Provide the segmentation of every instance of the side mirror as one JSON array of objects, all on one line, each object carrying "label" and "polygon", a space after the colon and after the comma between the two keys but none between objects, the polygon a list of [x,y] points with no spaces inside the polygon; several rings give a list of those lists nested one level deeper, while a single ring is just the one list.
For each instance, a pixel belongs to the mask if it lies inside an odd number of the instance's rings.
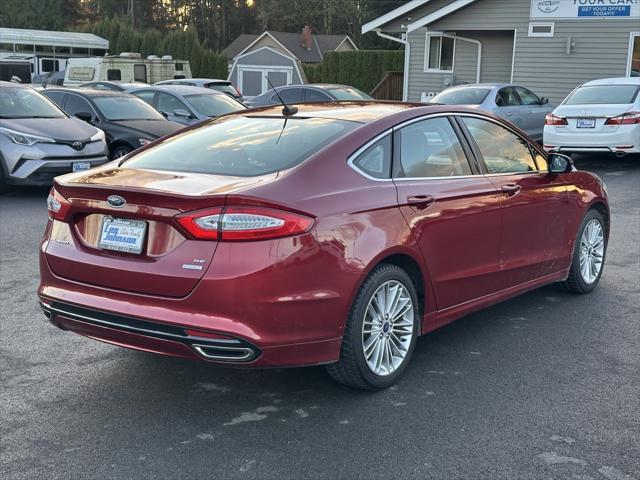
[{"label": "side mirror", "polygon": [[540,99],[540,105],[545,105],[549,103],[549,99],[545,97],[544,97]]},{"label": "side mirror", "polygon": [[549,173],[554,174],[559,174],[568,172],[572,171],[573,167],[573,161],[569,156],[557,153],[550,153],[547,158],[549,169]]},{"label": "side mirror", "polygon": [[185,109],[177,109],[173,111],[173,115],[174,115],[177,117],[189,119],[193,117],[192,116],[190,112]]},{"label": "side mirror", "polygon": [[94,116],[89,112],[77,112],[74,116],[79,119],[84,121],[88,123],[92,123],[94,120]]}]

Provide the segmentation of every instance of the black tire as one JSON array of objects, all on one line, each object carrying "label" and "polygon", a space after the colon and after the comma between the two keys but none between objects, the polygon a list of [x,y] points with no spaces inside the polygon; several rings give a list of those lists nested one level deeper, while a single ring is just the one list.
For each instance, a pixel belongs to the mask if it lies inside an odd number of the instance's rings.
[{"label": "black tire", "polygon": [[[419,314],[418,301],[414,285],[411,278],[406,271],[396,265],[388,264],[381,264],[369,275],[356,296],[346,323],[339,361],[326,366],[326,370],[334,380],[347,386],[354,388],[373,391],[387,388],[395,383],[404,372],[410,361],[420,329],[421,319]],[[368,366],[366,360],[362,343],[363,324],[366,310],[372,297],[381,285],[390,280],[400,282],[407,290],[412,300],[414,321],[411,341],[405,357],[399,367],[389,375],[383,376],[375,374]]]},{"label": "black tire", "polygon": [[[595,209],[590,209],[584,217],[578,230],[574,246],[571,265],[567,279],[560,283],[561,288],[566,291],[578,294],[585,294],[590,292],[598,285],[604,269],[608,239],[606,224],[602,213]],[[601,268],[595,280],[590,283],[584,279],[580,269],[580,245],[583,234],[587,226],[592,220],[598,221],[604,234],[604,249]]]},{"label": "black tire", "polygon": [[[2,164],[0,164],[0,194],[3,194],[9,191],[9,187],[6,181],[5,173],[4,172],[4,168]],[[2,158],[0,158],[0,162],[3,162]]]},{"label": "black tire", "polygon": [[133,151],[133,148],[128,145],[119,145],[113,149],[114,150],[110,152],[110,158],[111,160],[115,160],[123,157],[132,151]]}]

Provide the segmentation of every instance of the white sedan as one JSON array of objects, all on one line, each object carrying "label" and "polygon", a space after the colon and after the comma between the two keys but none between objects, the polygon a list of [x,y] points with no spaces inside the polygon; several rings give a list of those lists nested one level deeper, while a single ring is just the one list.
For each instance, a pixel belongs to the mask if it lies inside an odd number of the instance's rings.
[{"label": "white sedan", "polygon": [[544,148],[548,151],[567,153],[580,152],[586,153],[595,152],[612,152],[619,156],[631,153],[640,153],[640,77],[634,78],[614,78],[591,81],[578,87],[550,114],[546,116],[543,137]]}]

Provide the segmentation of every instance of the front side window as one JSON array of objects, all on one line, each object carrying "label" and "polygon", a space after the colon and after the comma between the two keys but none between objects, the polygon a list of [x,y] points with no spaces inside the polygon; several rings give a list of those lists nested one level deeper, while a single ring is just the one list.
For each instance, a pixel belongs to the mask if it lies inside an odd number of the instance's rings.
[{"label": "front side window", "polygon": [[507,173],[523,173],[536,171],[537,169],[527,142],[509,130],[493,122],[473,117],[463,117],[463,121],[474,140],[484,160],[488,173],[494,174]]},{"label": "front side window", "polygon": [[74,116],[80,113],[87,113],[91,114],[93,110],[88,102],[83,98],[77,95],[72,94],[68,94],[67,99],[65,105],[65,110],[69,115]]},{"label": "front side window", "polygon": [[379,179],[385,179],[390,178],[391,162],[391,134],[386,136],[370,145],[353,160],[353,165],[367,175]]},{"label": "front side window", "polygon": [[448,119],[443,116],[414,123],[400,129],[398,133],[399,137],[399,144],[400,164],[394,176],[398,177],[413,178],[453,177],[472,174],[471,169],[463,148],[454,129]]},{"label": "front side window", "polygon": [[433,70],[449,72],[453,71],[453,65],[455,45],[455,39],[448,36],[427,34],[425,57],[425,70]]},{"label": "front side window", "polygon": [[263,175],[291,168],[301,163],[337,139],[358,127],[360,123],[331,119],[293,117],[289,118],[241,116],[235,115],[216,120],[197,129],[165,140],[151,148],[133,157],[124,163],[125,168],[134,168],[248,177]]},{"label": "front side window", "polygon": [[112,81],[120,81],[121,79],[121,71],[118,69],[108,69],[107,72],[107,80]]},{"label": "front side window", "polygon": [[173,95],[162,92],[158,93],[157,106],[157,110],[166,113],[172,113],[177,110],[185,110],[189,111],[186,105],[179,99]]},{"label": "front side window", "polygon": [[4,87],[0,89],[0,119],[35,118],[64,118],[65,116],[54,104],[46,98],[30,88],[10,87]]},{"label": "front side window", "polygon": [[525,88],[521,87],[514,87],[523,105],[539,105],[540,101],[539,97],[529,90]]}]

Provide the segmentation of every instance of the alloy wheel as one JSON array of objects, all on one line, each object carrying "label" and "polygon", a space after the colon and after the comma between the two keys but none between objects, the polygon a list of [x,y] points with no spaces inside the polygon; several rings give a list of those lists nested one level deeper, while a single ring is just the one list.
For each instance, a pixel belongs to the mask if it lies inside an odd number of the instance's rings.
[{"label": "alloy wheel", "polygon": [[371,297],[366,310],[362,330],[362,346],[367,365],[374,374],[381,376],[386,376],[391,374],[401,366],[405,359],[409,350],[414,332],[414,305],[408,290],[403,284],[395,280],[391,280],[382,284]]},{"label": "alloy wheel", "polygon": [[581,275],[583,279],[587,284],[591,284],[596,281],[602,268],[604,252],[604,232],[601,223],[596,219],[591,219],[584,228],[580,243],[580,253],[579,258]]}]

